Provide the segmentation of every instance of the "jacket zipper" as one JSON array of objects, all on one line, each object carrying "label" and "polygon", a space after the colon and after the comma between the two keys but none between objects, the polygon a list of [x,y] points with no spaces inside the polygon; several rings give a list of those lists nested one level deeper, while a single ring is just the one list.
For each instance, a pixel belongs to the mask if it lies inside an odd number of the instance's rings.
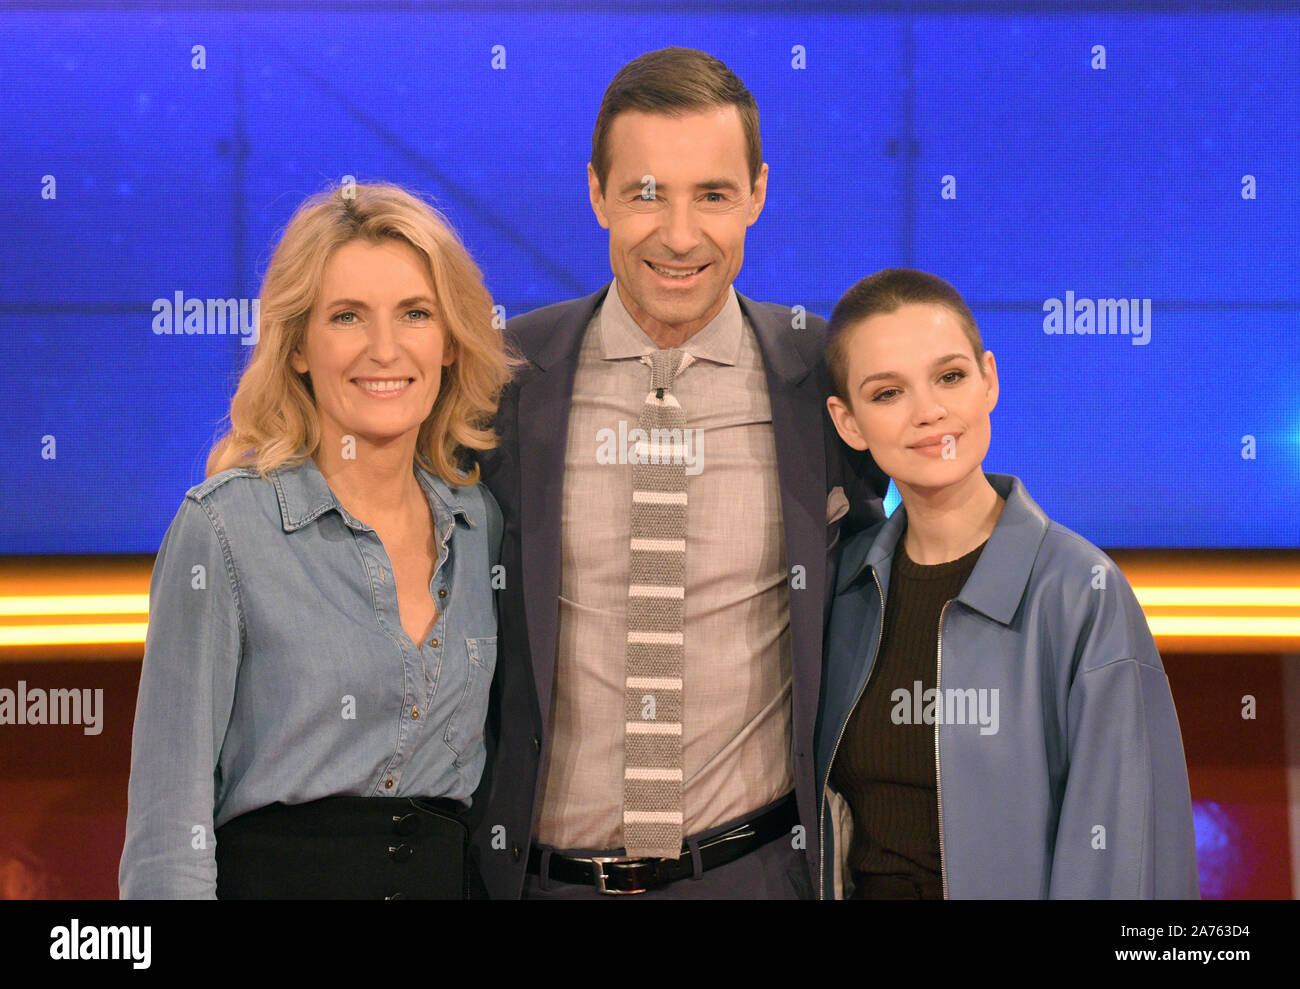
[{"label": "jacket zipper", "polygon": [[[938,834],[940,850],[942,894],[944,899],[948,899],[948,885],[944,852],[941,778],[939,745],[941,718],[936,717],[934,729],[934,741],[936,772],[936,792],[938,808]],[[947,607],[951,601],[944,604],[939,617],[936,680],[936,696],[940,705],[942,704],[941,682],[942,672],[942,622]]]},{"label": "jacket zipper", "polygon": [[825,849],[825,818],[826,790],[833,764],[848,723],[874,672],[883,633],[883,620],[885,603],[882,589],[874,566],[871,572],[878,592],[880,618],[875,653],[873,653],[872,667],[848,711],[848,715],[843,722],[830,758],[827,764],[820,795],[819,812],[819,899],[824,899],[825,875],[824,871]]}]

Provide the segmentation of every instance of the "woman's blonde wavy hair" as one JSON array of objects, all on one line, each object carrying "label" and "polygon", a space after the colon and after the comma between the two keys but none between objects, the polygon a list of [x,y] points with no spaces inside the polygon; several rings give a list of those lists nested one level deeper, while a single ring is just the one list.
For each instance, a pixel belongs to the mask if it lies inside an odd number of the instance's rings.
[{"label": "woman's blonde wavy hair", "polygon": [[494,306],[480,270],[440,211],[395,184],[377,183],[342,187],[315,194],[298,209],[281,236],[262,282],[258,341],[231,402],[229,428],[214,445],[206,464],[207,477],[236,466],[253,466],[263,478],[273,468],[298,465],[317,451],[321,438],[314,397],[308,377],[293,370],[289,359],[304,338],[310,311],[318,299],[326,262],[336,248],[355,239],[378,243],[389,237],[404,240],[426,259],[435,289],[440,318],[455,349],[455,360],[443,372],[440,390],[430,413],[418,430],[416,461],[451,485],[471,485],[479,479],[478,463],[466,468],[471,452],[492,449],[497,441],[491,425],[501,392],[516,364],[495,324]]}]

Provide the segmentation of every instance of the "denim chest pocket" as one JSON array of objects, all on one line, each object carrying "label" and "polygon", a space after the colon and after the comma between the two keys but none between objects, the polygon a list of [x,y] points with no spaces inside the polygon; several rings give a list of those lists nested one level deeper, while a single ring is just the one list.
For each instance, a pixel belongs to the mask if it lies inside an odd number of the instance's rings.
[{"label": "denim chest pocket", "polygon": [[488,704],[490,683],[494,672],[497,652],[497,636],[465,639],[469,661],[465,686],[460,699],[448,722],[444,738],[448,747],[460,757],[474,744],[481,742]]}]

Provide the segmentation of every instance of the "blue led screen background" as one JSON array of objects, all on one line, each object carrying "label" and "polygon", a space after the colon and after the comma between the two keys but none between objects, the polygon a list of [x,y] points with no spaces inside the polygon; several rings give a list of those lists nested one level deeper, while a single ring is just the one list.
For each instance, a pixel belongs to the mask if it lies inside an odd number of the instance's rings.
[{"label": "blue led screen background", "polygon": [[[885,266],[919,267],[947,277],[967,298],[1000,368],[1002,388],[986,470],[1018,474],[1049,515],[1103,547],[1300,547],[1295,491],[1300,480],[1300,309],[1296,251],[1300,199],[1300,13],[1272,3],[1210,13],[1200,5],[1026,5],[966,4],[882,5],[733,5],[724,13],[670,3],[652,15],[603,4],[517,6],[502,14],[474,2],[426,12],[404,5],[211,4],[14,6],[0,9],[0,178],[5,237],[0,238],[4,480],[0,488],[0,553],[151,553],[202,468],[249,350],[237,336],[156,335],[155,299],[253,298],[277,234],[304,197],[344,178],[396,181],[433,199],[461,233],[507,315],[594,291],[610,278],[607,238],[588,207],[585,172],[594,117],[606,84],[621,65],[644,51],[679,43],[720,56],[756,95],[770,177],[767,207],[748,235],[738,291],[826,315],[852,282]],[[1044,304],[1065,297],[1150,299],[1149,336],[1046,334]]]}]

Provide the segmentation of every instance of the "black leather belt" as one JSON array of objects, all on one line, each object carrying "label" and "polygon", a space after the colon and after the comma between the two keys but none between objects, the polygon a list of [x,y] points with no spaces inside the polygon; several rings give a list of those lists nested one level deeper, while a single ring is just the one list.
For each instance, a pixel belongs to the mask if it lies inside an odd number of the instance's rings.
[{"label": "black leather belt", "polygon": [[[655,858],[629,859],[620,856],[572,857],[551,853],[548,872],[549,878],[565,883],[593,886],[602,894],[634,894],[661,888],[673,882],[693,876],[695,872],[688,844],[684,842],[682,857],[676,860]],[[729,863],[784,835],[789,836],[798,822],[796,802],[792,793],[780,804],[758,817],[712,837],[697,841],[703,871]],[[528,858],[528,873],[540,876],[543,851],[534,845]]]}]

